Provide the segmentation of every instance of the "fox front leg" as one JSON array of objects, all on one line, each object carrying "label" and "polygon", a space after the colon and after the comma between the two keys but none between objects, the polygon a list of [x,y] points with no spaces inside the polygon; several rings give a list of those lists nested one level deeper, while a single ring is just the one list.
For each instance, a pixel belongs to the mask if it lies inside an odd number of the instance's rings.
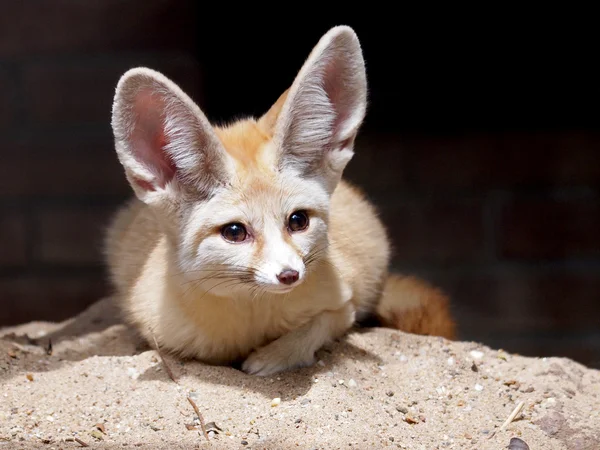
[{"label": "fox front leg", "polygon": [[296,368],[312,366],[315,361],[315,352],[328,342],[343,335],[353,325],[355,316],[354,307],[349,303],[339,310],[322,312],[311,321],[303,326],[286,334],[265,346],[251,353],[242,365],[242,369],[245,373],[261,376],[266,376]]}]

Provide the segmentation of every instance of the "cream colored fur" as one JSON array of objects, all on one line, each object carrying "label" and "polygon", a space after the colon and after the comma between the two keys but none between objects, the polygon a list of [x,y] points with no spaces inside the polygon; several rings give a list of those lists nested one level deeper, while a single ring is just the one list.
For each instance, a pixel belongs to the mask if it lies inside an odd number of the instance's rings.
[{"label": "cream colored fur", "polygon": [[[244,120],[222,128],[212,127],[202,112],[175,84],[157,72],[144,68],[129,70],[118,83],[113,110],[113,126],[117,153],[136,197],[118,213],[106,237],[106,256],[114,286],[128,319],[150,343],[155,336],[163,349],[212,364],[228,364],[242,359],[245,372],[262,375],[312,364],[315,352],[329,340],[342,336],[355,322],[357,314],[374,312],[385,282],[390,251],[386,233],[373,208],[358,191],[339,179],[352,156],[354,139],[366,112],[366,77],[361,49],[355,33],[349,27],[335,27],[322,37],[291,86],[263,118]],[[248,227],[250,239],[237,243],[226,242],[220,232],[222,226],[237,221]],[[310,224],[305,231],[291,232],[286,225],[291,212],[308,210]],[[294,286],[281,285],[276,275],[286,269],[297,270],[300,279]]]}]

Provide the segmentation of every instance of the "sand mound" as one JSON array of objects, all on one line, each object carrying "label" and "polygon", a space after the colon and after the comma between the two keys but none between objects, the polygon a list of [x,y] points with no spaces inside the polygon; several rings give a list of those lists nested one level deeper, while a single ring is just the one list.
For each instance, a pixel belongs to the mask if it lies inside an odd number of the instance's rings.
[{"label": "sand mound", "polygon": [[[319,363],[312,368],[265,378],[252,377],[228,367],[212,367],[193,362],[182,362],[166,357],[177,382],[171,381],[156,352],[141,344],[119,321],[109,298],[96,304],[77,317],[59,324],[33,323],[0,331],[0,448],[81,448],[77,439],[93,448],[230,448],[277,449],[285,448],[328,449],[347,448],[466,449],[506,449],[512,437],[519,437],[532,449],[600,449],[600,373],[563,358],[534,359],[508,354],[478,344],[410,335],[389,329],[372,329],[352,332],[346,339],[319,352]],[[196,402],[208,426],[210,445],[203,436],[188,396]],[[514,421],[502,430],[501,426],[521,401],[524,405]]]}]

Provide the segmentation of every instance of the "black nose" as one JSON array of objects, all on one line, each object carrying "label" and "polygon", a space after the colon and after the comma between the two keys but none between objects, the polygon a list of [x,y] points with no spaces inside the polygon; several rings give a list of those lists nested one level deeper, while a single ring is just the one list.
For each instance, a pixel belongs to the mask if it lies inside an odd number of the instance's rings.
[{"label": "black nose", "polygon": [[296,282],[299,278],[299,274],[296,270],[286,269],[279,274],[277,275],[277,279],[282,283],[288,285],[290,285]]}]

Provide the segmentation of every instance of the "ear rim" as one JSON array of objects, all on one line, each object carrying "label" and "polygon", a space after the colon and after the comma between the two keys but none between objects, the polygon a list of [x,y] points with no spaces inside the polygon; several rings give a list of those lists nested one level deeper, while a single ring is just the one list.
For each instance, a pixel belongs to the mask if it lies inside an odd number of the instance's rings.
[{"label": "ear rim", "polygon": [[[211,124],[197,104],[174,82],[161,73],[153,69],[141,66],[127,70],[120,78],[116,86],[113,100],[111,122],[116,152],[119,160],[125,171],[126,176],[137,197],[146,203],[152,203],[155,199],[164,197],[165,193],[171,195],[186,193],[186,184],[193,184],[194,180],[185,180],[189,175],[178,166],[179,172],[162,187],[156,187],[155,177],[149,167],[135,157],[135,152],[131,146],[131,140],[135,125],[136,118],[133,104],[139,94],[146,89],[163,96],[165,102],[178,102],[188,122],[186,124],[188,133],[192,136],[196,133],[201,133],[207,141],[207,146],[201,150],[196,149],[198,159],[202,152],[210,152],[210,158],[218,157],[223,159],[223,165],[226,165],[226,153]],[[172,108],[173,104],[167,104],[164,109],[163,113],[168,114],[168,108]],[[208,170],[205,175],[212,176],[214,171]],[[154,188],[149,190],[143,186],[148,184]],[[223,180],[215,178],[218,183],[222,184]],[[165,130],[170,124],[164,123]],[[170,152],[169,157],[176,158]]]},{"label": "ear rim", "polygon": [[349,65],[354,67],[355,82],[358,82],[357,90],[359,94],[356,101],[356,110],[353,115],[355,117],[352,124],[346,127],[343,133],[343,137],[340,141],[344,155],[340,155],[339,161],[334,162],[329,169],[335,172],[342,172],[354,153],[353,148],[354,142],[366,116],[368,104],[368,87],[365,62],[362,47],[356,33],[349,25],[339,25],[331,28],[322,36],[312,50],[297,74],[291,86],[286,92],[285,102],[281,105],[278,119],[274,131],[274,139],[285,154],[285,136],[291,126],[292,112],[299,94],[310,74],[315,71],[327,51],[338,45],[343,49],[342,56],[348,58]]}]

